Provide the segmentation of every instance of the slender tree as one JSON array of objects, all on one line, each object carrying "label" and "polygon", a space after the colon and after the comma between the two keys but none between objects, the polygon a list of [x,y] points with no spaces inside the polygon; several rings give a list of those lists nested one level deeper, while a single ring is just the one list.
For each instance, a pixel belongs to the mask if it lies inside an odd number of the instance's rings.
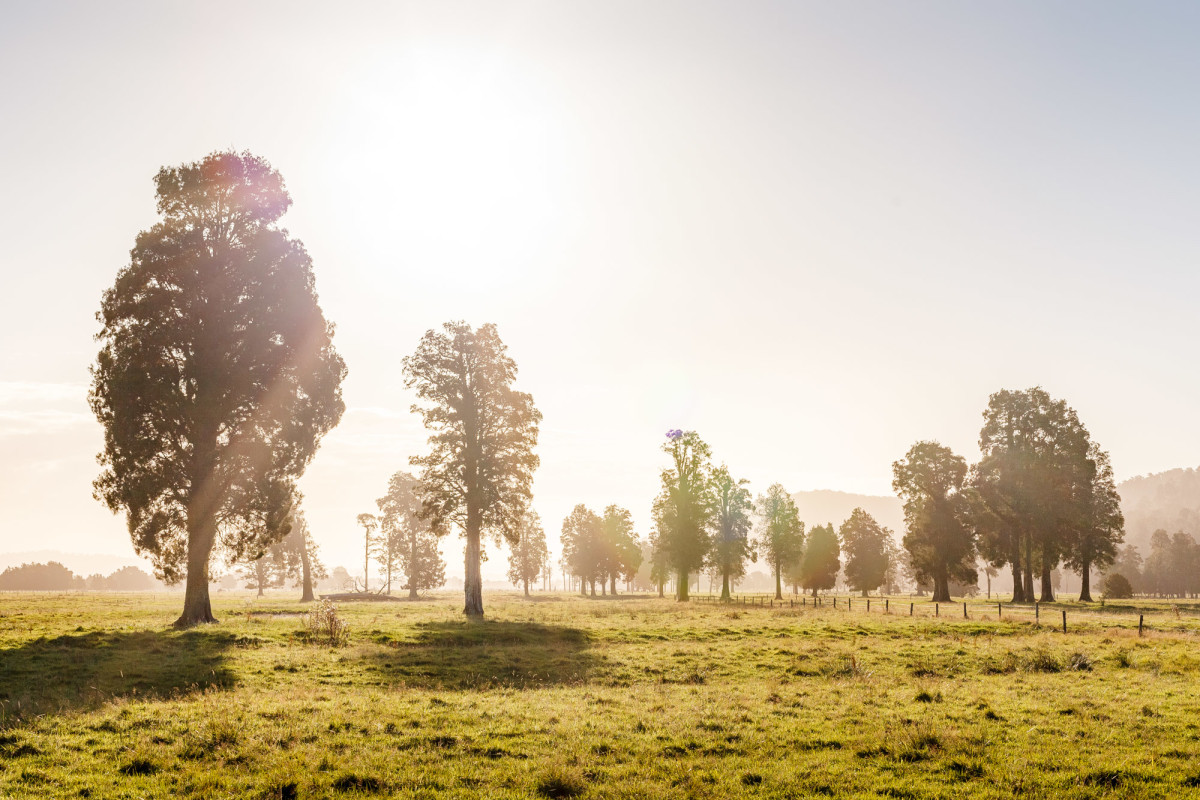
[{"label": "slender tree", "polygon": [[308,527],[303,511],[297,505],[293,511],[290,531],[282,542],[288,575],[294,579],[302,590],[301,602],[310,602],[314,600],[313,582],[329,576],[319,556],[317,546]]},{"label": "slender tree", "polygon": [[841,526],[839,534],[846,559],[845,571],[847,583],[866,597],[870,591],[885,583],[889,565],[889,544],[892,540],[891,531],[881,526],[871,515],[861,508],[855,508],[848,519]]},{"label": "slender tree", "polygon": [[570,573],[580,579],[580,589],[582,594],[586,595],[590,585],[591,595],[595,597],[597,580],[603,581],[602,562],[604,531],[604,520],[584,504],[578,504],[563,521],[561,532],[561,541],[563,549],[563,559]]},{"label": "slender tree", "polygon": [[296,482],[315,453],[322,436],[338,422],[344,409],[340,388],[346,367],[332,346],[332,329],[317,304],[311,261],[303,246],[275,224],[291,203],[280,174],[253,154],[213,153],[200,162],[160,170],[155,179],[159,222],[138,236],[130,261],[104,296],[99,317],[101,350],[92,371],[91,408],[104,428],[105,442],[95,493],[113,512],[125,512],[135,551],[151,557],[157,576],[170,583],[186,578],[181,627],[214,621],[209,598],[209,570],[214,551],[222,551],[233,564],[281,539]]},{"label": "slender tree", "polygon": [[840,550],[837,534],[832,524],[813,526],[809,532],[807,546],[804,551],[799,572],[800,582],[816,597],[818,590],[827,590],[834,587],[841,567]]},{"label": "slender tree", "polygon": [[966,462],[938,442],[923,441],[915,444],[903,459],[893,464],[893,487],[903,501],[907,530],[902,543],[910,555],[917,582],[932,581],[934,589],[933,601],[950,602],[950,582],[955,580],[973,584],[978,580],[974,565],[976,551],[969,504],[964,488],[968,470]]},{"label": "slender tree", "polygon": [[357,517],[357,522],[364,530],[364,574],[362,591],[369,592],[369,565],[372,552],[378,551],[379,519],[377,515],[369,513],[360,513]]},{"label": "slender tree", "polygon": [[712,483],[715,506],[712,548],[709,554],[709,564],[721,578],[721,599],[728,601],[730,597],[730,583],[744,577],[746,561],[756,559],[756,552],[749,536],[752,525],[754,507],[750,491],[746,487],[747,481],[733,478],[726,465],[714,470]]},{"label": "slender tree", "polygon": [[611,505],[606,508],[602,522],[602,570],[610,583],[610,594],[617,595],[616,583],[618,578],[629,581],[637,572],[642,560],[640,544],[634,528],[632,516],[628,510],[615,505]]},{"label": "slender tree", "polygon": [[1092,443],[1086,464],[1088,476],[1082,480],[1077,488],[1079,496],[1075,505],[1078,511],[1065,561],[1066,565],[1081,575],[1080,602],[1092,602],[1090,583],[1091,572],[1094,567],[1103,569],[1113,563],[1124,536],[1124,520],[1108,454]]},{"label": "slender tree", "polygon": [[389,595],[393,568],[406,575],[406,586],[409,600],[417,600],[420,591],[440,587],[444,582],[444,563],[439,551],[439,536],[421,516],[421,501],[418,495],[419,481],[406,471],[398,471],[390,477],[387,493],[376,501],[380,512],[380,545],[377,549],[386,571]]},{"label": "slender tree", "polygon": [[803,551],[804,541],[804,523],[800,520],[798,509],[793,499],[780,484],[776,483],[769,487],[766,494],[758,497],[756,510],[760,523],[757,547],[772,570],[775,580],[775,599],[782,599],[782,574],[787,565],[799,559]]},{"label": "slender tree", "polygon": [[515,585],[523,586],[524,596],[529,597],[529,585],[541,576],[549,563],[549,553],[546,541],[545,532],[535,511],[529,510],[522,518],[519,530],[519,538],[512,545],[509,561],[508,579]]},{"label": "slender tree", "polygon": [[662,489],[653,506],[653,514],[658,543],[666,562],[677,577],[677,601],[687,601],[689,597],[689,574],[702,569],[710,544],[710,528],[714,510],[711,481],[711,450],[695,432],[674,430],[669,433],[662,450],[671,457],[672,464],[660,474]]},{"label": "slender tree", "polygon": [[450,524],[457,526],[465,537],[465,614],[470,617],[482,617],[481,536],[484,532],[515,542],[522,517],[531,502],[532,476],[540,461],[534,453],[541,416],[530,395],[512,388],[518,369],[492,324],[473,329],[464,322],[448,322],[441,331],[428,330],[414,354],[404,359],[405,384],[426,404],[413,406],[430,432],[431,453],[410,460],[421,469],[419,493],[422,498],[422,515],[440,535]]}]

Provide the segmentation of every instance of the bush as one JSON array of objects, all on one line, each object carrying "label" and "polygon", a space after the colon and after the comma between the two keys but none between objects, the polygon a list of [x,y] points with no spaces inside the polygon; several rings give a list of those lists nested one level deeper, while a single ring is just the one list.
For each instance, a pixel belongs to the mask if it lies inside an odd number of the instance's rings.
[{"label": "bush", "polygon": [[1128,579],[1120,573],[1111,573],[1105,577],[1103,592],[1103,599],[1128,599],[1133,597],[1133,589]]},{"label": "bush", "polygon": [[305,631],[311,641],[335,647],[346,644],[348,640],[348,625],[338,616],[337,607],[332,601],[325,599],[320,602],[312,611],[303,618]]}]

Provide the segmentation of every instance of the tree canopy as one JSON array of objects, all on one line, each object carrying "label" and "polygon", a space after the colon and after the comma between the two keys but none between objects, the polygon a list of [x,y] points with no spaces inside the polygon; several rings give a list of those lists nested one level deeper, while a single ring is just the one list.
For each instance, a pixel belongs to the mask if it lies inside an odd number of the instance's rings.
[{"label": "tree canopy", "polygon": [[155,179],[159,223],[138,235],[128,264],[104,294],[99,315],[101,348],[92,371],[91,406],[106,435],[94,492],[115,512],[124,512],[136,552],[149,556],[159,577],[171,583],[186,577],[184,611],[176,623],[182,626],[214,621],[208,596],[209,566],[215,548],[232,564],[283,538],[297,480],[344,409],[340,387],[347,369],[331,343],[333,330],[318,306],[311,261],[302,244],[275,224],[292,203],[280,175],[265,161],[248,153],[222,152],[194,163],[160,170]]},{"label": "tree canopy", "polygon": [[661,549],[665,563],[677,575],[677,600],[688,600],[688,574],[702,569],[710,544],[710,529],[714,511],[712,484],[711,449],[694,431],[683,432],[676,430],[670,433],[662,450],[671,457],[671,465],[660,473],[661,492],[654,502],[653,513],[656,532],[656,545]]},{"label": "tree canopy", "polygon": [[760,521],[760,530],[757,543],[758,549],[772,569],[775,581],[776,599],[782,599],[782,572],[790,565],[801,560],[804,544],[804,524],[799,517],[799,512],[794,500],[780,484],[776,483],[769,487],[767,493],[759,497],[756,504],[756,511]]},{"label": "tree canopy", "polygon": [[390,594],[392,572],[397,569],[405,575],[409,599],[417,599],[420,591],[437,588],[445,582],[444,572],[445,566],[439,551],[439,536],[421,516],[421,500],[418,495],[419,481],[412,474],[405,471],[398,471],[390,477],[386,494],[376,500],[380,513],[379,531],[376,552],[387,581],[387,590]]},{"label": "tree canopy", "polygon": [[720,574],[722,581],[722,600],[730,599],[730,583],[744,577],[746,561],[757,556],[749,536],[753,523],[754,506],[751,493],[746,487],[748,481],[734,478],[726,466],[722,465],[714,471],[712,481],[714,508],[712,546],[708,557],[710,566]]},{"label": "tree canopy", "polygon": [[850,587],[862,592],[863,596],[885,583],[888,575],[892,543],[891,532],[882,526],[862,508],[855,508],[848,519],[844,521],[839,531],[843,551],[846,557],[845,576]]}]

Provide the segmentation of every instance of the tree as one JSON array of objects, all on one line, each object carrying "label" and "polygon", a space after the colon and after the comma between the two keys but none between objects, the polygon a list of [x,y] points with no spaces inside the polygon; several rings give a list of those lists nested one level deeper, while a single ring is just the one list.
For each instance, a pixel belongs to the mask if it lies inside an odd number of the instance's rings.
[{"label": "tree", "polygon": [[85,588],[86,584],[68,568],[59,562],[50,561],[46,563],[23,564],[19,566],[10,566],[0,573],[0,590],[13,591],[59,591],[77,588]]},{"label": "tree", "polygon": [[885,583],[889,565],[889,544],[891,540],[891,531],[882,527],[875,519],[862,508],[855,508],[848,519],[842,524],[839,533],[846,560],[845,571],[847,582],[853,589],[860,590],[864,597],[872,590]]},{"label": "tree", "polygon": [[702,568],[710,543],[709,531],[714,509],[711,484],[711,448],[693,431],[672,430],[662,450],[672,458],[672,465],[660,473],[662,488],[652,507],[658,545],[668,566],[677,576],[677,600],[688,601],[689,574]]},{"label": "tree", "polygon": [[1142,591],[1143,578],[1142,574],[1143,560],[1136,546],[1129,544],[1120,549],[1112,565],[1106,574],[1119,573],[1127,579],[1131,586],[1132,591],[1136,593]]},{"label": "tree", "polygon": [[782,599],[782,573],[787,565],[799,559],[803,551],[804,541],[804,524],[799,518],[799,511],[793,499],[779,483],[769,486],[768,492],[757,499],[756,512],[760,520],[760,531],[757,544],[766,562],[772,569],[775,580],[776,599]]},{"label": "tree", "polygon": [[722,589],[721,600],[730,600],[730,582],[738,580],[745,575],[745,561],[756,559],[756,553],[749,538],[754,508],[750,491],[745,488],[747,481],[733,478],[727,467],[723,465],[713,472],[712,487],[715,506],[712,548],[709,554],[709,563],[721,577]]},{"label": "tree", "polygon": [[340,386],[347,371],[331,340],[333,330],[318,306],[310,258],[301,244],[275,225],[291,203],[280,174],[254,155],[225,152],[212,154],[200,162],[160,170],[155,179],[159,222],[138,236],[130,261],[104,295],[99,315],[101,348],[92,371],[90,406],[104,428],[105,442],[94,492],[115,514],[124,511],[135,550],[150,557],[158,577],[170,583],[186,578],[184,607],[177,626],[214,622],[209,597],[209,567],[215,548],[226,553],[231,564],[283,537],[295,482],[314,455],[321,439],[339,420],[344,410]]},{"label": "tree", "polygon": [[367,513],[361,513],[357,515],[357,522],[364,530],[364,573],[362,591],[365,592],[369,591],[369,565],[372,552],[378,550],[379,519],[375,514]]},{"label": "tree", "polygon": [[405,385],[427,404],[413,406],[430,432],[430,454],[410,459],[412,464],[422,468],[418,491],[422,499],[422,516],[440,536],[452,523],[465,535],[465,615],[482,617],[481,534],[486,531],[514,542],[531,498],[532,476],[540,461],[534,453],[541,416],[530,395],[511,388],[518,370],[493,325],[487,323],[474,330],[462,321],[445,323],[441,332],[428,330],[413,355],[404,358]]},{"label": "tree", "polygon": [[597,580],[604,580],[601,572],[604,530],[604,520],[584,504],[578,504],[564,520],[561,529],[561,541],[563,549],[563,561],[572,575],[580,579],[580,589],[582,594],[587,595],[589,585],[592,597],[596,595],[595,584]]},{"label": "tree", "polygon": [[1092,602],[1090,591],[1090,575],[1093,567],[1104,568],[1112,564],[1117,555],[1117,549],[1124,537],[1124,520],[1108,454],[1092,442],[1086,465],[1087,476],[1078,488],[1078,513],[1065,564],[1080,573],[1081,579],[1080,602]]},{"label": "tree", "polygon": [[610,583],[610,594],[616,595],[616,582],[618,577],[627,581],[632,580],[641,564],[642,556],[639,541],[635,532],[631,513],[627,509],[614,505],[606,507],[602,522],[601,571]]},{"label": "tree", "polygon": [[445,566],[439,551],[439,536],[421,516],[421,503],[418,479],[406,471],[398,471],[390,477],[387,493],[376,501],[381,515],[379,543],[376,549],[384,566],[389,594],[393,569],[398,569],[407,577],[408,599],[417,600],[419,591],[440,587],[445,582],[444,573]]},{"label": "tree", "polygon": [[950,602],[950,581],[974,584],[977,580],[974,562],[976,555],[974,533],[970,523],[970,505],[963,489],[968,470],[965,460],[937,442],[921,441],[912,446],[903,460],[893,463],[893,487],[904,503],[904,513],[907,530],[902,543],[909,554],[918,581],[932,581],[934,586],[933,601]]},{"label": "tree", "polygon": [[807,545],[800,563],[799,574],[800,583],[816,597],[818,591],[832,589],[835,584],[841,567],[840,556],[840,549],[837,535],[832,524],[814,526],[809,531]]},{"label": "tree", "polygon": [[523,586],[524,594],[528,598],[530,583],[536,581],[549,564],[549,554],[545,533],[536,511],[528,510],[522,519],[519,531],[519,538],[513,543],[509,559],[508,579],[515,585]]},{"label": "tree", "polygon": [[1103,597],[1106,599],[1128,599],[1133,597],[1133,589],[1129,581],[1125,576],[1118,572],[1111,572],[1105,577],[1103,589]]},{"label": "tree", "polygon": [[312,537],[302,510],[298,506],[294,508],[291,523],[291,530],[282,542],[287,568],[287,573],[302,590],[301,602],[310,602],[314,600],[313,582],[328,577],[326,569],[319,557],[317,545]]}]

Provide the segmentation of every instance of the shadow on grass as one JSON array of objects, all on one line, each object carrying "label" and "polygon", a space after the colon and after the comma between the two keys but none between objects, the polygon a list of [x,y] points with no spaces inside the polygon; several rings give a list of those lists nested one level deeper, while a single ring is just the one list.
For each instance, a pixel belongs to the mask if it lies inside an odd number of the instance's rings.
[{"label": "shadow on grass", "polygon": [[162,632],[158,631],[118,632],[98,631],[37,639],[9,648],[0,648],[0,728],[36,715],[52,714],[92,708],[116,698],[160,698],[232,686],[235,680],[227,668],[225,652],[239,643],[237,635],[219,631]]},{"label": "shadow on grass", "polygon": [[400,640],[385,638],[375,640],[386,647],[367,656],[390,682],[413,687],[457,690],[501,687],[530,688],[586,682],[602,661],[591,651],[591,638],[581,629],[532,623],[484,620],[480,621],[419,623],[412,638]]}]

